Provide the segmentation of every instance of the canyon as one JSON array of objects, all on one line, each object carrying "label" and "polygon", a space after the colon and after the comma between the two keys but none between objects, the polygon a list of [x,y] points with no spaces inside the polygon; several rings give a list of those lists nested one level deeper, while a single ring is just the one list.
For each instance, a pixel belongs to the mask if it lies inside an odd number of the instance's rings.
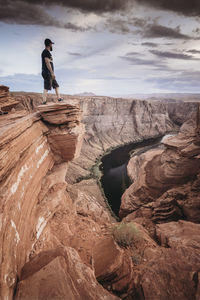
[{"label": "canyon", "polygon": [[[9,92],[8,87],[0,86],[0,108],[9,114],[0,116],[0,196],[1,202],[0,219],[1,259],[0,299],[27,299],[31,300],[40,299],[109,299],[143,299],[200,299],[200,241],[199,237],[200,229],[200,125],[199,106],[197,102],[171,103],[167,102],[92,96],[75,96],[63,95],[64,100],[61,104],[56,102],[55,96],[50,96],[47,105],[42,105],[42,95],[37,93]],[[120,146],[162,136],[171,131],[179,131],[177,136],[167,138],[161,148],[152,149],[132,157],[128,164],[128,173],[132,185],[123,193],[119,216],[123,222],[133,223],[138,233],[133,243],[128,247],[120,246],[113,237],[111,229],[119,223],[112,212],[99,185],[99,160],[107,153]]]}]

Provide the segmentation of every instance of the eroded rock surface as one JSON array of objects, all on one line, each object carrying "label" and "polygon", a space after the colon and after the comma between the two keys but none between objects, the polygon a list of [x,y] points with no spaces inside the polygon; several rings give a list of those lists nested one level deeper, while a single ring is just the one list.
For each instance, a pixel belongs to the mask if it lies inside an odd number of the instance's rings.
[{"label": "eroded rock surface", "polygon": [[157,238],[161,246],[150,241],[150,238],[144,238],[149,235],[144,230],[142,226],[140,227],[140,238],[139,242],[135,244],[132,250],[133,259],[136,263],[133,269],[133,273],[134,283],[132,287],[132,292],[127,299],[139,299],[146,300],[156,299],[160,300],[175,299],[181,300],[194,299],[198,299],[199,293],[199,271],[200,261],[199,250],[200,244],[199,235],[200,225],[184,221],[177,222],[172,222],[164,224],[156,225],[156,232]]},{"label": "eroded rock surface", "polygon": [[[190,213],[192,202],[194,206],[194,210],[199,207],[198,203],[198,184],[199,180],[196,180],[200,170],[200,145],[195,131],[196,125],[196,119],[189,119],[182,127],[179,134],[174,137],[170,137],[164,141],[165,149],[153,149],[139,156],[134,156],[130,161],[128,165],[128,172],[130,177],[133,182],[129,188],[125,192],[122,197],[122,201],[120,209],[120,215],[123,217],[130,213],[139,209],[148,203],[152,203],[154,220],[162,219],[167,220],[179,219],[181,217],[187,217]],[[169,190],[176,187],[180,187],[180,193],[175,189],[171,191]],[[187,184],[190,186],[188,191]],[[188,220],[192,220],[190,216]],[[186,212],[188,206],[188,213]],[[194,216],[198,221],[200,220]],[[183,201],[187,198],[186,202]],[[183,191],[185,188],[185,194]],[[185,209],[183,208],[185,204]]]},{"label": "eroded rock surface", "polygon": [[19,300],[23,300],[27,299],[31,300],[48,299],[57,300],[55,299],[72,300],[91,300],[95,299],[116,300],[119,298],[107,292],[103,288],[96,280],[93,270],[82,262],[76,250],[69,247],[60,248],[50,251],[42,252],[29,263],[25,265],[22,271],[22,277],[20,282],[18,285],[15,299]]},{"label": "eroded rock surface", "polygon": [[79,157],[81,149],[84,133],[85,135],[84,125],[80,122],[82,115],[79,107],[75,106],[65,103],[61,103],[57,104],[51,104],[39,106],[38,107],[43,119],[47,125],[50,130],[47,136],[51,149],[54,155],[54,159],[56,163],[60,163],[64,161],[70,161],[78,157]]},{"label": "eroded rock surface", "polygon": [[[94,164],[95,159],[107,149],[127,142],[156,136],[177,128],[170,120],[166,105],[159,102],[151,103],[144,101],[117,99],[102,97],[85,97],[81,99],[67,96],[65,103],[53,103],[38,107],[42,98],[35,93],[20,96],[17,92],[14,99],[20,102],[16,107],[16,111],[0,117],[0,191],[1,207],[0,211],[1,271],[0,290],[2,299],[95,299],[161,299],[198,299],[200,293],[199,270],[199,225],[184,221],[165,223],[169,221],[187,216],[188,220],[198,222],[199,200],[199,177],[195,176],[198,164],[193,165],[193,160],[198,161],[199,145],[196,138],[193,123],[188,123],[182,127],[182,137],[165,141],[165,147],[169,150],[170,160],[163,153],[163,160],[158,159],[165,149],[154,150],[150,153],[146,162],[141,155],[129,171],[134,182],[140,178],[138,186],[139,191],[138,198],[134,205],[137,209],[126,217],[126,221],[134,220],[139,232],[138,236],[130,247],[125,249],[116,244],[110,232],[110,228],[115,221],[111,216],[104,202],[98,186],[93,178],[77,179],[90,173],[88,168]],[[180,173],[185,170],[181,165],[181,160],[190,168],[191,161],[193,166],[188,174],[194,174],[194,178],[188,182],[186,176]],[[156,164],[161,162],[161,168],[158,175],[156,169],[149,170],[155,157]],[[174,166],[178,168],[176,185],[172,189]],[[79,104],[84,113],[83,121],[87,127],[83,142],[84,127],[81,123],[81,114]],[[169,188],[166,192],[162,182],[166,181]],[[167,216],[162,224],[155,224],[163,220],[163,216]],[[143,189],[144,182],[148,183]]]},{"label": "eroded rock surface", "polygon": [[9,87],[2,85],[0,85],[0,110],[5,111],[9,111],[19,103],[14,97],[11,97],[9,91]]},{"label": "eroded rock surface", "polygon": [[107,236],[102,238],[95,244],[93,253],[94,267],[96,277],[99,282],[106,288],[114,292],[123,294],[123,291],[129,292],[132,287],[133,283],[133,264],[131,258],[127,255],[125,251],[118,246],[114,241],[112,236]]}]

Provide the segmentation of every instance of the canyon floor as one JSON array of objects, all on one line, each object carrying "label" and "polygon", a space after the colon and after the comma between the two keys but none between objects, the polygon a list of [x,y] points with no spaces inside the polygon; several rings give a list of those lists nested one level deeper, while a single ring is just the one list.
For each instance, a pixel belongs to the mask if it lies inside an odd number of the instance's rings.
[{"label": "canyon floor", "polygon": [[[48,105],[42,105],[42,95],[38,93],[10,92],[8,87],[0,86],[0,108],[8,113],[0,116],[0,234],[1,243],[0,299],[35,300],[78,300],[115,299],[138,300],[176,300],[200,299],[200,133],[200,110],[198,101],[155,101],[92,96],[83,97],[63,95],[64,100],[61,104],[56,102],[55,96],[49,94]],[[179,132],[176,136],[168,137],[161,148],[155,148],[131,157],[127,168],[131,183],[122,196],[119,213],[120,221],[116,219],[106,200],[99,182],[99,160],[107,153],[120,146],[162,136],[173,131]]]}]

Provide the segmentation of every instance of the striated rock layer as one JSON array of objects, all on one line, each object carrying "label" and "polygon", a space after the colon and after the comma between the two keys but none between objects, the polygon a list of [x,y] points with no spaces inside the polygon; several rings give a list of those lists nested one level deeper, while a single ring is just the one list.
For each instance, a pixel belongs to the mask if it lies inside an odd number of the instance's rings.
[{"label": "striated rock layer", "polygon": [[18,101],[13,97],[11,97],[9,91],[9,87],[2,85],[0,85],[0,110],[5,111],[7,111],[11,109],[17,105],[18,103],[19,105],[19,101]]},{"label": "striated rock layer", "polygon": [[115,98],[98,97],[98,98],[82,99],[81,106],[84,113],[84,118],[83,120],[86,126],[86,133],[80,157],[76,160],[70,163],[67,175],[67,180],[74,184],[79,176],[86,176],[89,174],[88,170],[94,163],[97,157],[102,154],[107,150],[130,142],[143,140],[152,137],[160,136],[169,131],[177,129],[177,126],[175,126],[168,116],[167,107],[164,103],[158,102],[153,103],[145,101]]},{"label": "striated rock layer", "polygon": [[132,212],[136,211],[142,207],[148,207],[152,213],[152,219],[156,221],[160,220],[167,221],[182,217],[192,221],[200,221],[200,208],[198,199],[199,187],[197,176],[200,172],[200,145],[196,131],[196,119],[194,118],[184,123],[178,135],[174,137],[169,138],[164,141],[165,149],[155,149],[138,156],[134,156],[130,161],[128,165],[128,173],[133,183],[125,192],[122,197],[122,201],[120,209],[120,216],[123,217]]},{"label": "striated rock layer", "polygon": [[[6,123],[0,118],[0,196],[1,200],[0,219],[0,241],[1,246],[0,255],[1,270],[0,277],[0,291],[1,299],[70,299],[92,299],[119,299],[108,292],[97,282],[91,262],[92,248],[96,240],[102,235],[101,231],[110,218],[107,213],[101,214],[101,219],[96,223],[94,211],[100,211],[98,204],[96,210],[94,202],[90,216],[79,215],[80,207],[76,202],[77,198],[71,199],[67,190],[71,188],[67,186],[65,178],[69,157],[74,158],[77,154],[77,148],[81,148],[82,139],[84,132],[83,127],[70,117],[68,122],[73,122],[75,126],[73,128],[67,124],[57,124],[58,135],[63,131],[63,139],[66,143],[58,145],[60,149],[71,143],[70,136],[74,136],[76,146],[64,148],[54,159],[53,149],[48,141],[52,128],[48,123],[43,122],[39,113],[25,115],[18,113],[9,115]],[[71,152],[66,158],[61,153]],[[61,114],[66,107],[62,105]],[[59,111],[60,107],[55,109],[55,114]],[[60,154],[60,161],[56,160]],[[53,130],[55,136],[55,127]]]},{"label": "striated rock layer", "polygon": [[[134,211],[126,217],[125,221],[134,220],[137,234],[128,248],[118,247],[111,234],[113,225],[117,225],[103,205],[101,193],[93,178],[78,182],[78,178],[89,173],[88,168],[93,165],[97,156],[107,149],[127,142],[159,135],[177,128],[170,119],[166,105],[159,102],[152,103],[145,101],[117,99],[102,97],[79,98],[73,97],[65,102],[36,107],[42,101],[36,93],[24,99],[16,108],[17,112],[0,117],[0,171],[1,181],[0,186],[1,208],[0,212],[1,266],[1,282],[0,290],[2,299],[81,299],[127,299],[159,299],[198,299],[200,295],[199,266],[199,224],[178,220],[186,215],[188,220],[198,222],[198,204],[199,184],[198,167],[199,145],[197,137],[198,130],[194,130],[194,122],[190,121],[183,126],[178,137],[168,139],[165,143],[166,149],[158,149],[149,152],[149,156],[139,156],[128,172],[134,182],[138,180],[138,194],[131,206]],[[80,123],[81,113],[79,103],[84,115],[83,120],[86,126],[86,133],[84,137],[84,126]],[[171,193],[164,199],[159,198],[169,192]],[[169,195],[171,197],[166,206],[165,201]],[[180,221],[167,223],[168,219]],[[194,176],[188,181],[191,171]],[[185,197],[186,185],[189,194]],[[21,96],[17,95],[19,103]],[[29,114],[34,110],[39,112]]]},{"label": "striated rock layer", "polygon": [[82,116],[79,106],[74,106],[64,103],[58,104],[53,104],[38,106],[38,110],[40,111],[42,118],[47,124],[50,129],[50,131],[47,136],[52,151],[54,155],[54,158],[57,163],[60,163],[64,161],[70,161],[78,157],[80,153],[81,149],[80,145],[82,145],[83,136],[85,132],[84,129],[84,125],[80,123]]}]

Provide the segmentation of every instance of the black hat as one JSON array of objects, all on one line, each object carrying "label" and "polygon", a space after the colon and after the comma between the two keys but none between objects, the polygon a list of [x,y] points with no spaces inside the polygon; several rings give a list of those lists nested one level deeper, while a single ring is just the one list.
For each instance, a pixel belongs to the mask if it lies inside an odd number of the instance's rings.
[{"label": "black hat", "polygon": [[50,44],[54,44],[54,42],[53,42],[49,39],[47,37],[47,40],[46,38],[44,42],[45,46],[49,46]]}]

